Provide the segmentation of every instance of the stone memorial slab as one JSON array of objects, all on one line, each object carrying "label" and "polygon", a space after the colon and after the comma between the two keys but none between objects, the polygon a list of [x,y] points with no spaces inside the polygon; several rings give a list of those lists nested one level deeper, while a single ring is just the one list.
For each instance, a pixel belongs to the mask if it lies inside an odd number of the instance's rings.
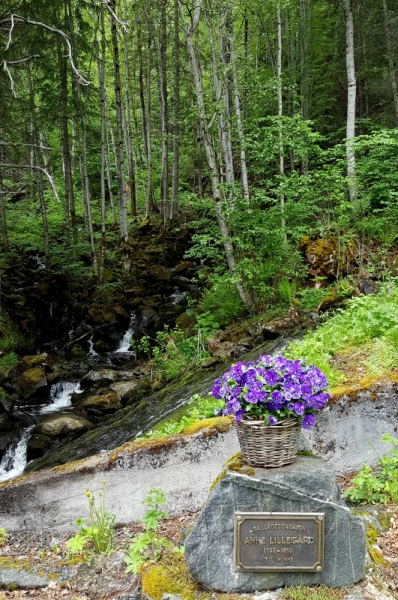
[{"label": "stone memorial slab", "polygon": [[[366,548],[364,526],[360,517],[353,517],[342,499],[333,471],[323,460],[300,455],[294,464],[274,469],[254,469],[254,477],[229,471],[212,491],[196,523],[185,544],[185,554],[188,567],[192,576],[207,589],[220,591],[241,593],[276,589],[284,586],[324,584],[333,587],[343,587],[353,585],[365,576]],[[255,517],[260,517],[261,513],[271,514],[271,519],[243,519],[239,547],[237,535],[237,519],[249,513],[256,513]],[[277,557],[294,558],[294,562],[283,561],[283,568],[278,567]],[[309,514],[321,516],[323,535],[315,521]],[[299,525],[299,516],[306,531],[294,530],[289,526]],[[274,524],[274,529],[254,530],[254,528]],[[273,558],[273,562],[264,561],[261,566],[259,556]],[[287,520],[274,513],[291,513]],[[246,537],[247,547],[252,546],[252,550],[244,550]],[[323,560],[320,550],[322,544],[324,549]],[[266,569],[265,564],[276,567]],[[276,547],[276,552],[267,550]]]}]

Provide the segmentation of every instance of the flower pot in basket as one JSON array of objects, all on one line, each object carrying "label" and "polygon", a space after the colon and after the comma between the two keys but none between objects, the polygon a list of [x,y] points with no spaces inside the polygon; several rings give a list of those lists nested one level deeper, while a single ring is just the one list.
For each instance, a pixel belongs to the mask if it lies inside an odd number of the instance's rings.
[{"label": "flower pot in basket", "polygon": [[243,417],[241,421],[237,422],[237,432],[244,463],[251,466],[269,468],[281,467],[292,463],[296,460],[300,433],[301,428],[298,423],[297,419],[289,418],[280,422],[275,425],[265,425],[263,420],[248,418]]},{"label": "flower pot in basket", "polygon": [[235,365],[219,379],[215,380],[212,394],[215,398],[223,401],[223,405],[217,413],[221,415],[235,415],[238,435],[244,462],[250,466],[277,467],[293,463],[296,457],[301,427],[309,429],[315,424],[315,413],[324,407],[330,398],[329,394],[324,391],[328,385],[325,375],[314,365],[309,365],[302,359],[294,360],[278,356],[263,355],[255,361],[247,363],[239,362]]}]

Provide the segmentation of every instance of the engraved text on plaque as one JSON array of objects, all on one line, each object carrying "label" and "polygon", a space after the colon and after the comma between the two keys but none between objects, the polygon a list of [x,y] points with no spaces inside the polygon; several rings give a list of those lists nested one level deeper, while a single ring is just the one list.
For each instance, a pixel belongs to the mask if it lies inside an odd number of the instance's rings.
[{"label": "engraved text on plaque", "polygon": [[264,513],[244,512],[236,511],[234,518],[235,571],[322,571],[324,559],[324,513]]}]

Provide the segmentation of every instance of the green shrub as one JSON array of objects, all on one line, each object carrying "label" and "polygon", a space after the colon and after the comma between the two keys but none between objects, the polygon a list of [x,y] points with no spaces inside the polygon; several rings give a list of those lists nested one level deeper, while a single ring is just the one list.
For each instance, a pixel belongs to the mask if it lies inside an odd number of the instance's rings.
[{"label": "green shrub", "polygon": [[19,360],[15,352],[9,352],[0,358],[0,375],[7,377],[11,370],[17,366],[19,362]]},{"label": "green shrub", "polygon": [[245,308],[239,296],[235,285],[231,280],[228,274],[213,278],[212,287],[203,291],[202,296],[198,304],[198,308],[202,312],[212,316],[215,322],[223,326],[227,325],[237,318],[244,314]]}]

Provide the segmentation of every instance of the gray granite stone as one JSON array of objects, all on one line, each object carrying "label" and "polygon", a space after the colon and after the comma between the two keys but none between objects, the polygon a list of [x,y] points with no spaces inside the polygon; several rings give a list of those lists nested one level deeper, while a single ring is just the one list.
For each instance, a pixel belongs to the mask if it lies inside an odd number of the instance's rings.
[{"label": "gray granite stone", "polygon": [[[196,523],[185,544],[185,553],[188,567],[193,577],[207,589],[228,592],[249,592],[275,589],[283,586],[323,584],[334,587],[349,586],[364,578],[366,550],[364,527],[361,518],[353,517],[341,498],[340,491],[330,467],[322,459],[300,456],[293,465],[277,469],[256,469],[253,477],[229,471],[212,491]],[[234,570],[234,511],[261,512],[325,512],[325,563],[323,572],[238,572]]]}]

